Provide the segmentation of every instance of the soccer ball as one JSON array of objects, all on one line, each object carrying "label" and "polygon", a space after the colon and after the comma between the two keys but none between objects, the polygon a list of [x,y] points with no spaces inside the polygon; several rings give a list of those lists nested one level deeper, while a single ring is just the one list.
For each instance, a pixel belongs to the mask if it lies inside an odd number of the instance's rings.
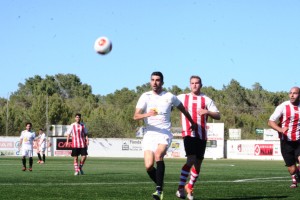
[{"label": "soccer ball", "polygon": [[108,54],[112,49],[112,42],[106,37],[102,36],[102,37],[97,38],[95,42],[94,47],[95,51],[99,54],[104,55]]}]

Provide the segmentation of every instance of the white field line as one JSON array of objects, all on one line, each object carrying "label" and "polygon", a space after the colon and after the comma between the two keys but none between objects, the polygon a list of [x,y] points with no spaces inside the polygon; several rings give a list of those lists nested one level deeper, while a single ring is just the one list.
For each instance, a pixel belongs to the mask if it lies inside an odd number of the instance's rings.
[{"label": "white field line", "polygon": [[[69,186],[88,185],[129,185],[148,184],[153,184],[153,182],[149,181],[151,182],[116,182],[112,183],[102,182],[93,182],[87,183],[89,182],[75,183],[13,183],[0,183],[0,186],[54,186],[52,185],[59,186]],[[290,181],[290,177],[270,177],[268,178],[258,178],[248,179],[244,179],[229,181],[199,181],[203,184],[208,183],[239,183],[254,182],[258,183],[263,182],[277,182]],[[167,184],[178,184],[178,180],[177,182],[164,182]]]}]

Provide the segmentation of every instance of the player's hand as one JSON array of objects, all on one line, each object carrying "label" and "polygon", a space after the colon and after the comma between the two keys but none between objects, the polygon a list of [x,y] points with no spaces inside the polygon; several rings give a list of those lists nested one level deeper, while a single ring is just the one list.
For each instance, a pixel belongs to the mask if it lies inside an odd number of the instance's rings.
[{"label": "player's hand", "polygon": [[149,116],[154,116],[158,114],[157,109],[155,108],[151,109],[150,109],[149,113],[148,111]]},{"label": "player's hand", "polygon": [[197,124],[193,122],[191,125],[190,129],[193,131],[196,130],[197,126]]}]

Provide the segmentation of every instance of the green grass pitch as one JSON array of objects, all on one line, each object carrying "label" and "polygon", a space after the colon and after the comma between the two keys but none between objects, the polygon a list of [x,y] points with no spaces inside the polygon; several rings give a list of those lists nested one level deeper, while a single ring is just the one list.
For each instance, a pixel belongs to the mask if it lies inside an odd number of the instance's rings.
[{"label": "green grass pitch", "polygon": [[[127,158],[88,158],[84,168],[85,175],[74,176],[73,161],[72,157],[47,157],[46,164],[37,164],[37,158],[34,159],[33,171],[21,171],[22,166],[20,157],[3,157],[0,157],[0,199],[20,199],[24,200],[31,199],[52,200],[64,199],[81,200],[86,199],[99,200],[103,199],[112,200],[127,200],[131,199],[142,200],[152,199],[151,194],[155,191],[155,186],[146,173],[144,168],[143,159]],[[295,189],[290,189],[291,180],[283,161],[261,161],[239,160],[231,160],[221,159],[217,160],[205,159],[202,168],[201,173],[194,190],[195,200],[235,200],[240,199],[244,200],[257,199],[265,200],[270,199],[274,200],[279,199],[285,200],[292,199],[300,199],[300,187]],[[165,159],[166,169],[164,191],[164,199],[169,200],[178,199],[175,195],[179,179],[179,175],[181,167],[185,161],[184,159]]]}]

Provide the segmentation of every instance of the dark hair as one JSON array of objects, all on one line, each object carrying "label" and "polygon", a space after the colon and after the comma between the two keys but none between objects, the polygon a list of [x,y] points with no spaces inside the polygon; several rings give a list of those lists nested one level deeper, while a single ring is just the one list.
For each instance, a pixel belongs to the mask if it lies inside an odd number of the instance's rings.
[{"label": "dark hair", "polygon": [[44,129],[42,128],[38,129],[41,131],[44,131]]},{"label": "dark hair", "polygon": [[77,116],[81,118],[81,114],[80,113],[76,113],[75,116],[76,117]]},{"label": "dark hair", "polygon": [[202,81],[200,77],[201,76],[193,75],[190,77],[190,80],[194,78],[198,79],[200,83],[200,84],[202,88]]},{"label": "dark hair", "polygon": [[156,71],[152,73],[151,76],[155,75],[153,76],[159,76],[162,82],[163,82],[163,80],[164,78],[162,73],[158,71]]},{"label": "dark hair", "polygon": [[27,121],[26,126],[29,125],[32,127],[32,123],[31,122],[28,122]]}]

